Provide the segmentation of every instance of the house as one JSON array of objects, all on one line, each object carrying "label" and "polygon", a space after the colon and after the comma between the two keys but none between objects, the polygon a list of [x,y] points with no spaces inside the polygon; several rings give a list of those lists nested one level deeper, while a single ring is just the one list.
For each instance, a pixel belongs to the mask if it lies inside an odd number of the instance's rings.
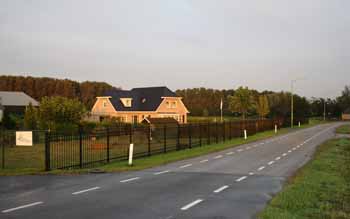
[{"label": "house", "polygon": [[37,106],[39,106],[39,103],[34,99],[23,92],[1,91],[0,92],[0,104],[3,108],[4,109],[4,113],[8,114],[12,114],[23,115],[25,112],[26,107],[30,104],[31,104],[36,107]]},{"label": "house", "polygon": [[342,120],[350,121],[350,108],[349,108],[345,110],[342,115]]},{"label": "house", "polygon": [[122,122],[133,123],[141,123],[146,118],[173,118],[180,123],[187,123],[187,115],[189,112],[183,102],[181,97],[179,97],[173,92],[166,87],[147,87],[143,88],[135,88],[131,90],[112,90],[107,92],[102,96],[97,97],[97,99],[91,111],[91,116],[100,116],[100,121],[105,117],[114,117]]}]

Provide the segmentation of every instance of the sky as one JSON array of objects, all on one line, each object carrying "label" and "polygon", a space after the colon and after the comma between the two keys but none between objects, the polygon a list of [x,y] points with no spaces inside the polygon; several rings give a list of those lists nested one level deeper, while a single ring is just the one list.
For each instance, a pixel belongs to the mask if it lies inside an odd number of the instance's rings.
[{"label": "sky", "polygon": [[114,86],[126,89],[148,86],[167,86],[172,89],[203,87],[221,89],[235,89],[242,85],[259,90],[290,90],[291,80],[298,79],[295,85],[296,93],[309,97],[337,97],[345,85],[350,85],[350,0],[251,0],[247,1],[227,0],[63,0],[56,1],[44,0],[0,0],[0,75],[15,75],[66,78],[79,81],[104,81]]}]

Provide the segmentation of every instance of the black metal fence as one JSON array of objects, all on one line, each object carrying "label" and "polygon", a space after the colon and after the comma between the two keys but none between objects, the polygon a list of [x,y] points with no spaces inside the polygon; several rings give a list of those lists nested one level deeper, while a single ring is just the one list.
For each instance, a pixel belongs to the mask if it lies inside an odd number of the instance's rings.
[{"label": "black metal fence", "polygon": [[[96,166],[102,163],[125,160],[128,158],[130,144],[134,143],[134,158],[138,158],[178,150],[188,149],[205,145],[222,142],[236,138],[240,138],[244,136],[244,129],[250,135],[268,130],[273,130],[276,124],[279,128],[284,126],[284,120],[249,120],[245,121],[240,121],[217,123],[203,123],[176,125],[158,125],[136,126],[128,124],[87,132],[81,131],[77,133],[62,133],[42,131],[33,131],[33,137],[34,147],[16,147],[14,142],[15,136],[14,132],[2,132],[0,139],[1,146],[0,159],[2,168],[39,168],[49,170],[55,169],[84,168]],[[300,120],[302,124],[308,123],[308,120]]]}]

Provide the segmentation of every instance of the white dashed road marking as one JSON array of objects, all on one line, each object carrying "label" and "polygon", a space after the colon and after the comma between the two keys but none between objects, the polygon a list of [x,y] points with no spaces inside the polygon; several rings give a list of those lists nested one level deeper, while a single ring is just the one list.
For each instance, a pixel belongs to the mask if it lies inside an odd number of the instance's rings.
[{"label": "white dashed road marking", "polygon": [[263,167],[258,168],[258,171],[260,171],[266,168],[264,167],[266,166],[261,166]]},{"label": "white dashed road marking", "polygon": [[271,165],[275,163],[274,161],[271,161],[267,164],[270,165]]},{"label": "white dashed road marking", "polygon": [[17,207],[1,211],[3,212],[1,213],[8,213],[18,210],[31,207],[43,204],[43,202],[36,202],[34,203],[33,203]]},{"label": "white dashed road marking", "polygon": [[281,156],[287,156],[287,154],[285,153]]},{"label": "white dashed road marking", "polygon": [[249,173],[250,177],[251,176],[255,174],[252,172]]},{"label": "white dashed road marking", "polygon": [[182,211],[185,211],[189,209],[202,202],[204,200],[201,199],[199,199],[181,208]]},{"label": "white dashed road marking", "polygon": [[281,159],[281,157],[277,157],[275,160],[277,161]]},{"label": "white dashed road marking", "polygon": [[165,170],[167,171],[163,171],[154,173],[154,175],[159,175],[163,174],[168,173],[171,171],[169,170]]},{"label": "white dashed road marking", "polygon": [[206,159],[207,160],[203,160],[199,162],[201,163],[204,163],[210,161]]},{"label": "white dashed road marking", "polygon": [[236,180],[236,182],[240,182],[248,178],[246,177],[248,176],[244,176]]},{"label": "white dashed road marking", "polygon": [[235,153],[233,152],[230,152],[226,153],[226,155],[231,155]]},{"label": "white dashed road marking", "polygon": [[192,164],[186,164],[188,165],[184,165],[178,168],[184,169],[182,168],[186,168],[192,166]]},{"label": "white dashed road marking", "polygon": [[91,188],[79,191],[72,193],[72,195],[76,195],[84,193],[91,191],[100,189],[100,187],[95,187]]},{"label": "white dashed road marking", "polygon": [[227,186],[224,186],[214,191],[214,193],[219,193],[228,188],[230,187],[226,185]]},{"label": "white dashed road marking", "polygon": [[134,181],[140,179],[139,177],[134,177],[136,178],[132,178],[120,181],[122,183],[124,183]]},{"label": "white dashed road marking", "polygon": [[217,155],[219,156],[214,157],[214,159],[219,159],[223,157],[222,155]]}]

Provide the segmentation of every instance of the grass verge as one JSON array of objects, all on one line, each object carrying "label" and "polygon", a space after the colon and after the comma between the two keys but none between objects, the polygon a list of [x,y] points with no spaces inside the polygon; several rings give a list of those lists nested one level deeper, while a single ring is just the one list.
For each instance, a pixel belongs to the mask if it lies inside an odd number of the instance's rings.
[{"label": "grass verge", "polygon": [[303,167],[290,181],[283,191],[276,196],[265,210],[261,214],[258,218],[265,219],[302,219],[310,218],[314,219],[323,218],[334,218],[341,219],[350,218],[350,186],[349,182],[350,178],[350,139],[342,138],[344,139],[334,139],[327,142],[320,146],[317,151],[313,160]]},{"label": "grass verge", "polygon": [[[299,127],[293,128],[295,129],[286,128],[279,130],[278,134],[275,134],[274,131],[267,131],[255,134],[256,135],[249,136],[247,140],[240,138],[236,138],[229,141],[224,142],[216,144],[206,145],[186,150],[176,151],[171,152],[164,154],[155,155],[148,157],[137,159],[134,160],[134,166],[128,166],[126,161],[114,162],[104,165],[99,166],[98,169],[102,171],[109,172],[113,172],[132,171],[145,169],[166,164],[177,161],[191,158],[215,152],[227,149],[233,147],[279,135],[285,134],[291,131],[311,127],[320,124],[324,124],[321,122],[314,122],[310,121],[310,124]],[[92,168],[80,169],[56,170],[46,172],[41,169],[24,169],[0,169],[0,175],[7,175],[40,174],[74,174],[89,173]]]},{"label": "grass verge", "polygon": [[336,132],[339,134],[350,134],[350,125],[344,125],[340,127],[338,128],[337,128]]}]

